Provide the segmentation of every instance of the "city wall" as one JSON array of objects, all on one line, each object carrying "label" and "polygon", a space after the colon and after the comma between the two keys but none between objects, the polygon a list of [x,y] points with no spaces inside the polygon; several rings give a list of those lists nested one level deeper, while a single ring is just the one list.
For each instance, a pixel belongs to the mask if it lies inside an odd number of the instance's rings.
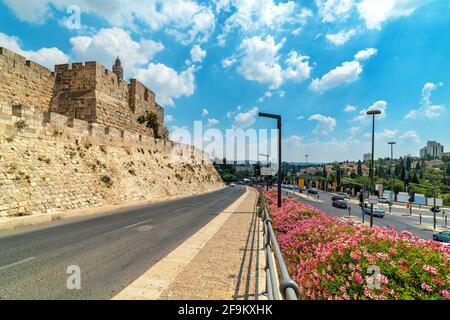
[{"label": "city wall", "polygon": [[221,179],[205,155],[190,146],[177,144],[167,140],[161,140],[142,134],[73,118],[50,111],[43,111],[41,107],[30,107],[22,105],[20,101],[16,104],[0,101],[0,219],[15,216],[36,215],[131,202],[142,200],[156,200],[216,190],[223,186]]},{"label": "city wall", "polygon": [[96,61],[57,65],[54,72],[36,63],[27,60],[22,56],[4,48],[0,48],[0,101],[8,102],[17,105],[32,106],[45,111],[50,111],[64,115],[70,119],[76,119],[99,124],[121,130],[127,130],[150,137],[154,136],[153,130],[148,128],[143,124],[139,124],[137,119],[148,111],[156,113],[160,124],[159,137],[168,140],[168,131],[164,124],[164,109],[156,103],[155,94],[138,80],[132,79],[129,83],[121,79],[114,73]]},{"label": "city wall", "polygon": [[51,71],[44,67],[31,61],[26,60],[26,58],[4,48],[0,48],[0,101],[6,101],[17,104],[32,105],[46,111],[48,110],[53,96],[54,75]]}]

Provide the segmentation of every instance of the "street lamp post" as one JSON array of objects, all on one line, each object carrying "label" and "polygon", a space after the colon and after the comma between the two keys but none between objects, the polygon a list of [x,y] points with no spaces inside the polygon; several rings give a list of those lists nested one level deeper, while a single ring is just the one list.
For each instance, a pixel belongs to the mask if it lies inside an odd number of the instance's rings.
[{"label": "street lamp post", "polygon": [[259,117],[263,117],[268,118],[275,119],[277,120],[278,138],[278,175],[277,179],[278,189],[278,199],[277,203],[279,208],[281,207],[281,178],[282,180],[281,174],[282,170],[281,169],[282,154],[281,149],[282,148],[281,141],[281,128],[282,126],[281,115],[272,114],[266,113],[259,113]]},{"label": "street lamp post", "polygon": [[395,142],[388,142],[388,143],[391,147],[391,164],[390,168],[391,174],[391,196],[389,208],[389,211],[391,214],[392,210],[392,206],[394,199],[394,181],[393,162],[393,146],[397,143]]},{"label": "street lamp post", "polygon": [[[371,166],[371,186],[372,184],[371,190],[371,194],[374,195],[375,188],[374,179],[374,146],[375,140],[374,142],[375,130],[375,116],[381,114],[381,110],[369,110],[368,112],[367,110],[367,115],[371,115],[372,117],[372,145]],[[373,224],[374,209],[374,205],[372,202],[371,204],[371,208],[370,225],[372,228]]]}]

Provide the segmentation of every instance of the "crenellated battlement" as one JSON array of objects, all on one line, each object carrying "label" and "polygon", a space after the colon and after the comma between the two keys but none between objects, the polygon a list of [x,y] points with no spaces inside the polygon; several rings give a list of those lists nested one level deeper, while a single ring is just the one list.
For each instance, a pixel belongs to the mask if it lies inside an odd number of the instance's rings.
[{"label": "crenellated battlement", "polygon": [[96,124],[122,131],[129,131],[142,136],[153,137],[153,131],[136,120],[147,112],[153,112],[157,115],[161,125],[158,134],[164,139],[168,139],[168,132],[164,125],[164,109],[156,103],[156,94],[136,79],[132,79],[129,83],[121,78],[115,73],[96,61],[78,62],[56,65],[54,72],[34,62],[28,60],[24,57],[5,48],[0,48],[0,101],[22,106],[35,107],[41,110],[66,116],[69,123],[73,123],[77,120],[82,120],[92,125]]},{"label": "crenellated battlement", "polygon": [[92,123],[77,119],[70,119],[66,116],[61,114],[49,111],[43,111],[38,108],[21,105],[13,105],[8,103],[0,102],[0,134],[11,137],[19,136],[25,138],[43,139],[53,141],[61,141],[83,143],[92,143],[98,145],[112,145],[120,147],[151,148],[150,149],[156,148],[165,152],[171,152],[175,148],[180,152],[194,156],[198,159],[201,158],[208,159],[207,155],[189,145],[175,143],[171,141],[162,139],[157,139],[151,136],[140,134],[127,130],[121,130],[96,123]]}]

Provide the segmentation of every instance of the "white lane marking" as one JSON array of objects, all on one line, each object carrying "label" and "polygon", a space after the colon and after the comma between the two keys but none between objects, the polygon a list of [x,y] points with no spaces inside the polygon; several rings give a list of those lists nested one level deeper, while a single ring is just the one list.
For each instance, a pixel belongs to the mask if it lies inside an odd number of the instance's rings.
[{"label": "white lane marking", "polygon": [[125,229],[134,228],[132,227],[138,226],[145,223],[153,220],[153,218],[149,219],[130,225],[129,225],[123,228]]},{"label": "white lane marking", "polygon": [[0,271],[16,266],[20,264],[22,264],[30,261],[34,259],[35,259],[35,257],[31,257],[17,262],[11,263],[11,264],[0,267]]},{"label": "white lane marking", "polygon": [[145,226],[141,226],[136,229],[136,230],[140,232],[149,231],[155,228],[153,227],[155,226],[147,225],[143,225]]},{"label": "white lane marking", "polygon": [[184,210],[188,208],[183,207],[185,208],[176,209],[178,210],[173,211],[173,213],[176,213]]}]

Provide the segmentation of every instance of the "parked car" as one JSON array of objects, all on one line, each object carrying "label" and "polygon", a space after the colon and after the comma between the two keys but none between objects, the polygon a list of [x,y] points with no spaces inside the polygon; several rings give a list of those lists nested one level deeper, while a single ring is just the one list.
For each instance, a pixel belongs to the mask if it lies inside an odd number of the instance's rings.
[{"label": "parked car", "polygon": [[346,193],[337,193],[337,196],[341,197],[345,199],[350,199],[350,196]]},{"label": "parked car", "polygon": [[332,200],[333,202],[337,200],[345,201],[345,198],[341,196],[337,195],[334,195],[332,198]]},{"label": "parked car", "polygon": [[236,183],[232,182],[230,185],[230,187],[236,187]]},{"label": "parked car", "polygon": [[450,243],[450,231],[442,231],[444,232],[439,232],[434,234],[433,236],[433,240],[443,242]]},{"label": "parked car", "polygon": [[348,207],[347,202],[343,200],[335,200],[332,202],[332,206],[333,206],[337,208],[347,209]]},{"label": "parked car", "polygon": [[388,198],[384,197],[380,197],[379,200],[380,203],[386,204],[390,204],[390,200]]},{"label": "parked car", "polygon": [[[374,217],[378,217],[383,218],[385,214],[385,212],[382,208],[376,207],[374,207],[374,214],[373,212]],[[371,215],[371,207],[366,204],[363,208],[363,212],[366,214]]]},{"label": "parked car", "polygon": [[308,193],[311,194],[317,195],[318,194],[318,190],[313,188],[311,189],[310,190],[309,188]]}]

